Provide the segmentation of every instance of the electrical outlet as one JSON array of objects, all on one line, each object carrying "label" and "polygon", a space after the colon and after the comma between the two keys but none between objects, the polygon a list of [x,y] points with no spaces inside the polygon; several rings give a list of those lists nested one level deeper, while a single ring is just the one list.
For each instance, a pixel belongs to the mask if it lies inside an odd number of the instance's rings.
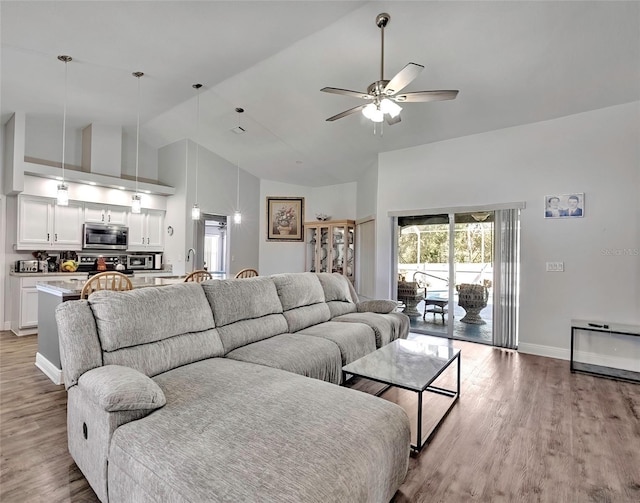
[{"label": "electrical outlet", "polygon": [[562,262],[546,262],[546,271],[549,272],[563,272],[564,270],[564,263]]}]

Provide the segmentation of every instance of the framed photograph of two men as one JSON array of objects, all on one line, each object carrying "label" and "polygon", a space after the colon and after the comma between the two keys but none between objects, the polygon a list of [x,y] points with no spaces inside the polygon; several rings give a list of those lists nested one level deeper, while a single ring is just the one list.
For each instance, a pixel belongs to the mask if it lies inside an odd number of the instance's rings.
[{"label": "framed photograph of two men", "polygon": [[545,196],[545,218],[567,218],[584,217],[585,207],[584,193],[570,193],[572,194],[554,195]]}]

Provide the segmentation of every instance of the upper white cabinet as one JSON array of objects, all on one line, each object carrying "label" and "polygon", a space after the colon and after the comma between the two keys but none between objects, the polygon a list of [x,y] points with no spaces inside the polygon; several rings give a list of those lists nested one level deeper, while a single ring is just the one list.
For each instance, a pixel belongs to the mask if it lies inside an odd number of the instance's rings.
[{"label": "upper white cabinet", "polygon": [[123,206],[109,206],[92,203],[84,203],[84,222],[111,224],[127,225],[128,208]]},{"label": "upper white cabinet", "polygon": [[129,229],[129,240],[128,251],[163,251],[164,241],[163,242],[164,235],[163,231],[164,225],[164,211],[148,209],[142,209],[140,214],[129,213],[128,225]]},{"label": "upper white cabinet", "polygon": [[34,196],[18,195],[18,216],[17,249],[22,250],[47,249],[56,250],[82,250],[82,226],[84,219],[83,204],[70,202],[68,206],[58,206],[53,199]]}]

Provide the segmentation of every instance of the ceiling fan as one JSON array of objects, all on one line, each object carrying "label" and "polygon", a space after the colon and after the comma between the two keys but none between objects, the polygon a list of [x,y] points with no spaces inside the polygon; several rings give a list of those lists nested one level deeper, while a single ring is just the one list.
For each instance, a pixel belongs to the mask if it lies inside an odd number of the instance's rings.
[{"label": "ceiling fan", "polygon": [[369,101],[369,103],[362,104],[326,119],[328,121],[334,121],[360,111],[368,118],[374,122],[381,122],[386,119],[388,124],[392,125],[401,121],[400,113],[403,108],[397,103],[422,102],[437,101],[455,99],[459,90],[437,90],[400,93],[403,89],[415,79],[424,68],[421,64],[409,63],[390,80],[384,80],[384,30],[390,19],[390,14],[382,13],[376,17],[376,24],[381,30],[381,53],[380,80],[369,85],[366,92],[362,92],[330,87],[325,87],[320,91],[324,92],[350,96]]}]

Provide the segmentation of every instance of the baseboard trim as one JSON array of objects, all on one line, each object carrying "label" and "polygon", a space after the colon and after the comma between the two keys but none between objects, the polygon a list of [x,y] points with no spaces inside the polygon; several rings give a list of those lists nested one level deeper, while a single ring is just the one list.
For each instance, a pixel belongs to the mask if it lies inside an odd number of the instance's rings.
[{"label": "baseboard trim", "polygon": [[549,346],[518,342],[518,352],[540,356],[565,360],[570,360],[570,350]]},{"label": "baseboard trim", "polygon": [[[576,351],[574,355],[574,361],[607,367],[640,372],[640,362],[633,359],[616,356],[606,355],[583,351]],[[565,360],[570,360],[570,350],[561,348],[527,343],[519,343],[518,348],[518,352]]]},{"label": "baseboard trim", "polygon": [[48,360],[41,354],[37,352],[35,365],[56,385],[61,385],[64,383],[62,370],[58,368]]}]

